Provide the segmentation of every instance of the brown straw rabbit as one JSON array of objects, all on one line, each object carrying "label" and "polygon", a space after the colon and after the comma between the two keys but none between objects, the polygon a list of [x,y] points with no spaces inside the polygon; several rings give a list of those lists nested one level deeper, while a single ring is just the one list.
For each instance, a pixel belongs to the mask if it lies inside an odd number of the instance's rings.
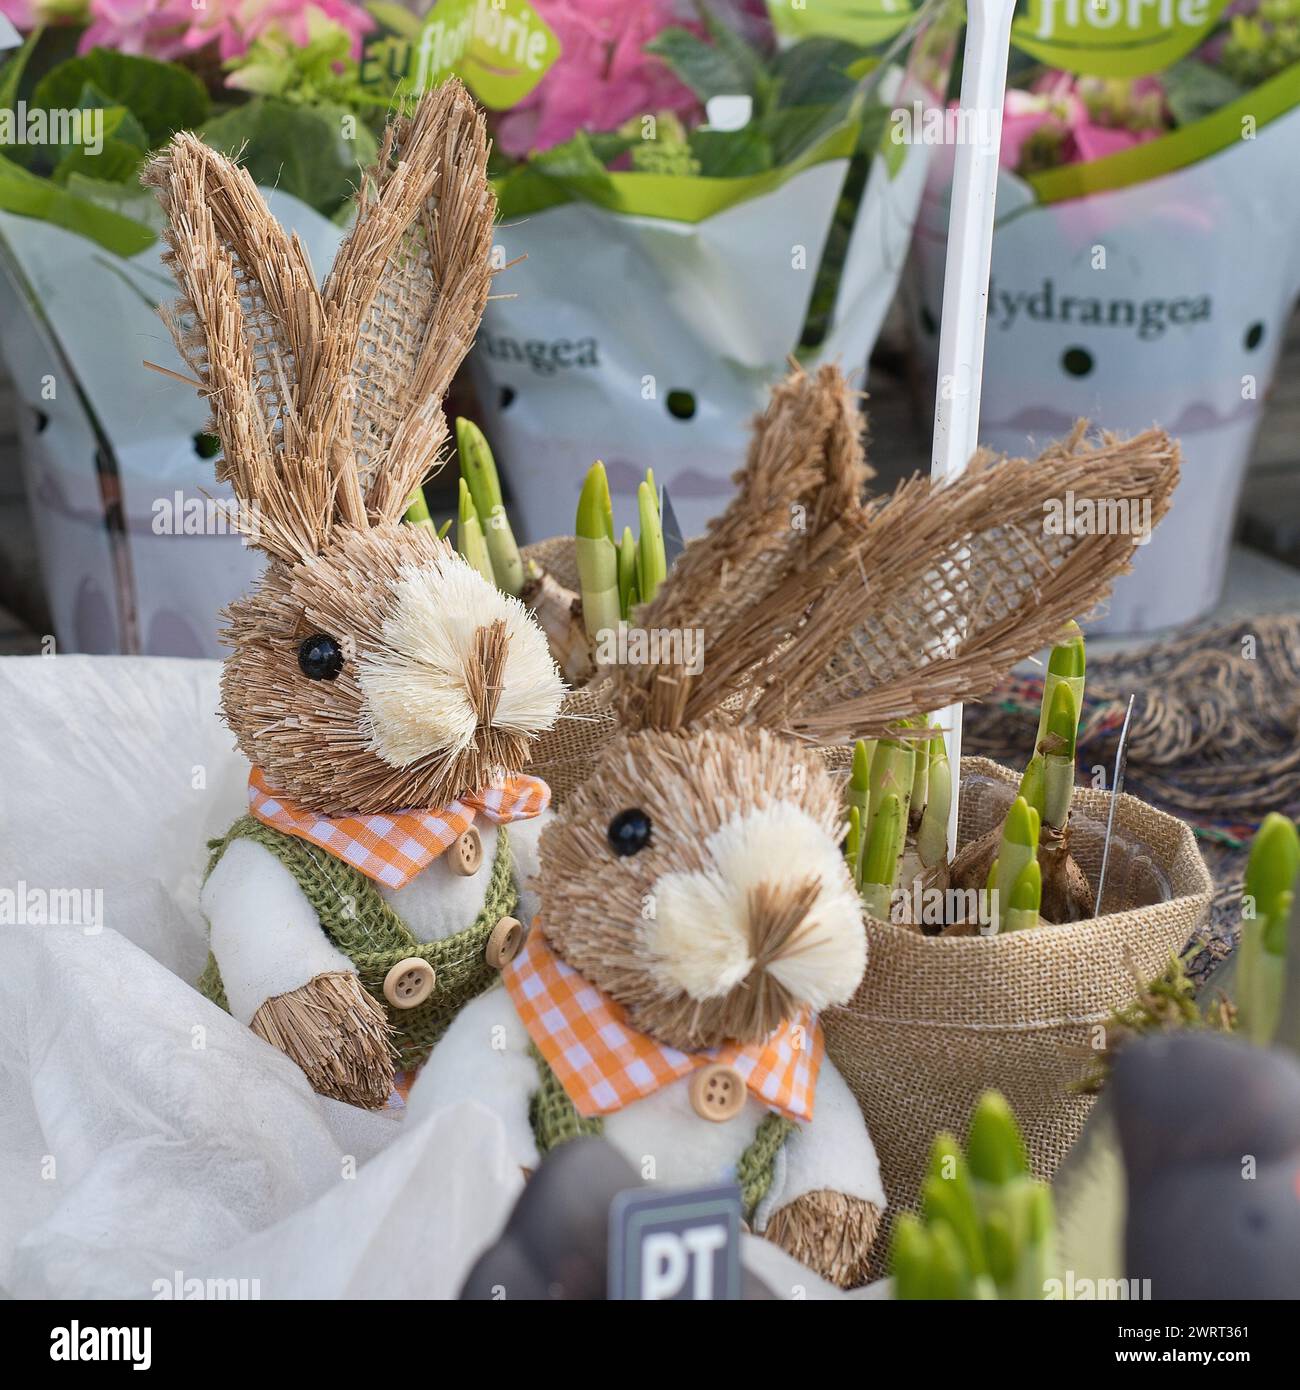
[{"label": "brown straw rabbit", "polygon": [[[981,561],[984,541],[1041,517],[1041,499],[1073,485],[1089,496],[1088,478],[1147,495],[1161,514],[1177,472],[1175,450],[1155,432],[1113,461],[1105,451],[1037,464],[977,461],[964,478],[938,493],[919,481],[864,509],[858,500],[865,478],[856,407],[836,370],[825,368],[813,379],[798,373],[777,389],[757,430],[735,503],[682,557],[638,620],[671,653],[665,663],[615,668],[609,690],[624,726],[542,835],[538,921],[502,982],[466,1007],[437,1046],[409,1097],[413,1116],[465,1098],[488,1102],[502,1118],[511,1156],[526,1170],[559,1141],[600,1132],[651,1180],[677,1186],[736,1180],[752,1227],[842,1286],[861,1282],[885,1201],[873,1145],[844,1081],[822,1050],[817,1011],[849,999],[868,963],[861,905],[843,859],[840,789],[811,743],[889,727],[896,718],[975,694],[1102,592],[1133,548],[1092,537],[1043,560],[1038,586],[1023,584],[1013,534],[1005,538],[1007,583],[995,593],[970,592],[950,563],[953,554]],[[672,636],[700,628],[709,641],[702,669],[671,660]],[[945,651],[923,635],[950,627],[959,608],[966,640]],[[868,659],[876,618],[879,662]]]},{"label": "brown straw rabbit", "polygon": [[440,464],[446,429],[440,400],[474,336],[488,291],[494,203],[487,178],[484,121],[457,82],[424,96],[411,117],[395,119],[359,193],[357,219],[320,291],[297,237],[288,237],[270,215],[248,174],[185,133],[146,171],[169,218],[169,260],[183,296],[167,320],[212,409],[212,426],[225,447],[218,475],[234,485],[245,530],[270,559],[256,590],[230,607],[222,691],[223,715],[252,766],[249,814],[215,845],[201,900],[211,928],[212,954],[200,988],[300,1064],[317,1091],[369,1107],[386,1103],[396,1070],[416,1067],[463,1002],[488,986],[521,938],[517,889],[531,867],[550,792],[520,773],[535,736],[553,722],[564,690],[542,634],[518,601],[497,591],[427,528],[399,524],[410,492]]}]

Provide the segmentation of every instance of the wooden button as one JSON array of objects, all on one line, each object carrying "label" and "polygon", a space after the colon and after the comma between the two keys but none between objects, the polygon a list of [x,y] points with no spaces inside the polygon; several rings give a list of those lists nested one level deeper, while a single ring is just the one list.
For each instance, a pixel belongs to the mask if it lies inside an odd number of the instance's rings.
[{"label": "wooden button", "polygon": [[476,828],[471,825],[457,839],[451,850],[451,867],[458,873],[469,877],[477,872],[483,861],[483,848],[481,838]]},{"label": "wooden button", "polygon": [[491,933],[485,947],[485,959],[491,967],[500,970],[516,956],[523,942],[524,930],[522,923],[513,917],[504,916],[498,920]]},{"label": "wooden button", "polygon": [[390,1005],[397,1009],[408,1009],[416,1007],[427,999],[433,990],[436,976],[433,967],[425,960],[418,958],[407,958],[398,962],[387,972],[383,985],[383,993]]},{"label": "wooden button", "polygon": [[745,1107],[746,1091],[744,1079],[734,1067],[715,1063],[697,1069],[691,1079],[689,1095],[692,1106],[699,1116],[713,1122],[723,1122],[734,1118]]}]

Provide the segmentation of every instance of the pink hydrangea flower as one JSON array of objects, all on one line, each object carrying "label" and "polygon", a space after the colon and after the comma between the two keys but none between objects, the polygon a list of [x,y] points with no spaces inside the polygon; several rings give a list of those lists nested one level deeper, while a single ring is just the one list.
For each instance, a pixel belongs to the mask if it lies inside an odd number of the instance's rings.
[{"label": "pink hydrangea flower", "polygon": [[360,57],[362,36],[375,29],[375,22],[361,7],[346,0],[208,0],[206,8],[190,13],[192,23],[185,37],[186,48],[199,50],[215,40],[221,61],[243,56],[256,39],[271,30],[282,31],[295,45],[304,46],[308,43],[309,12],[313,10],[350,34],[352,57]]},{"label": "pink hydrangea flower", "polygon": [[[360,56],[361,36],[375,28],[374,20],[359,6],[347,0],[207,0],[199,9],[189,0],[89,0],[91,23],[80,39],[79,52],[100,46],[168,61],[215,43],[221,61],[242,56],[259,36],[273,29],[285,33],[294,44],[307,43],[309,12],[314,11],[344,29],[351,36],[353,56]],[[33,0],[0,0],[4,4],[30,4]]]},{"label": "pink hydrangea flower", "polygon": [[35,26],[36,7],[32,0],[0,0],[0,14],[4,15],[19,31],[27,31]]},{"label": "pink hydrangea flower", "polygon": [[0,0],[0,13],[10,20],[14,27],[25,32],[42,25],[73,25],[85,22],[86,14],[86,0]]},{"label": "pink hydrangea flower", "polygon": [[1034,153],[1041,159],[1043,146],[1054,151],[1056,164],[1091,162],[1157,138],[1168,126],[1163,89],[1157,77],[1145,77],[1126,82],[1074,76],[1057,71],[1039,79],[1031,90],[1009,89],[1005,96],[1000,161],[1005,168],[1024,169],[1028,145],[1033,142],[1039,147]]},{"label": "pink hydrangea flower", "polygon": [[78,51],[84,53],[95,47],[111,48],[128,54],[145,55],[162,60],[172,59],[184,52],[183,35],[194,14],[188,0],[89,0],[90,23],[79,40]]},{"label": "pink hydrangea flower", "polygon": [[557,35],[561,48],[560,58],[525,101],[499,119],[495,139],[504,152],[516,156],[546,150],[571,138],[579,129],[601,132],[613,130],[634,116],[666,110],[683,117],[698,117],[701,107],[696,97],[659,58],[644,51],[645,45],[667,26],[699,27],[676,0],[533,0],[536,10]]}]

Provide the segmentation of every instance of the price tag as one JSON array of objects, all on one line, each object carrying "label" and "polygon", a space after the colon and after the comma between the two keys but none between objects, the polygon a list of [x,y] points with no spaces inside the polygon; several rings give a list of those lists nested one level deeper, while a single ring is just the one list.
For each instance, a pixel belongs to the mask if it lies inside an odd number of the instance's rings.
[{"label": "price tag", "polygon": [[691,1301],[738,1300],[741,1295],[740,1239],[741,1213],[739,1189],[729,1185],[671,1192],[642,1189],[620,1192],[611,1204],[609,1226],[609,1299],[630,1301]]}]

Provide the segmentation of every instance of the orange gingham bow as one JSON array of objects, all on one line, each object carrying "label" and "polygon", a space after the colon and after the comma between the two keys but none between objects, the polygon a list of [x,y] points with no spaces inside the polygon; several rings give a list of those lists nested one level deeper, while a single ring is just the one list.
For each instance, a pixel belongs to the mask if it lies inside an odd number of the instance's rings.
[{"label": "orange gingham bow", "polygon": [[255,818],[277,830],[315,843],[373,880],[393,889],[401,888],[454,843],[480,813],[497,824],[533,818],[549,806],[551,791],[543,780],[517,773],[498,785],[457,800],[441,810],[406,810],[390,814],[326,817],[302,809],[269,787],[261,770],[255,767],[250,774],[248,789],[250,812]]},{"label": "orange gingham bow", "polygon": [[815,1085],[825,1048],[820,1024],[806,1010],[760,1043],[743,1046],[729,1045],[699,1053],[684,1053],[630,1027],[624,1009],[564,962],[550,947],[536,922],[522,950],[503,970],[503,982],[532,1040],[582,1116],[606,1115],[654,1092],[702,1066],[716,1062],[734,1066],[755,1099],[795,1121],[812,1119]]}]

